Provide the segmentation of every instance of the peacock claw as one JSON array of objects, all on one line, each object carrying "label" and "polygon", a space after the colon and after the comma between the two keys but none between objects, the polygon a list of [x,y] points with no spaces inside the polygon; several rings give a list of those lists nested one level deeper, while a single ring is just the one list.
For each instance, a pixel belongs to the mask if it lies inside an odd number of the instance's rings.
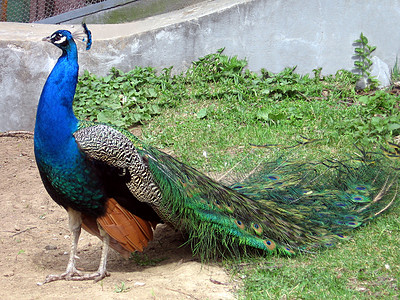
[{"label": "peacock claw", "polygon": [[98,272],[91,275],[96,275],[97,273],[97,277],[95,277],[93,278],[94,282],[95,283],[100,281],[106,277],[109,277],[110,275],[110,273],[106,271],[102,273],[100,272]]},{"label": "peacock claw", "polygon": [[43,283],[38,283],[38,285],[42,285],[54,281],[62,280],[73,281],[77,281],[94,280],[94,283],[100,281],[106,277],[110,276],[110,273],[106,271],[100,272],[90,273],[84,274],[80,271],[74,270],[75,271],[67,272],[63,273],[59,275],[47,275]]}]

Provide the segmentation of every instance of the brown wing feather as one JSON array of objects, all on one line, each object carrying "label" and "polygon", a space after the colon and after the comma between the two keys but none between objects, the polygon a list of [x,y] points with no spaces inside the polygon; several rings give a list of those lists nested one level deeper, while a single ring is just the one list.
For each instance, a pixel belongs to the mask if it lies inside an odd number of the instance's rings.
[{"label": "brown wing feather", "polygon": [[106,214],[103,216],[96,219],[86,216],[82,216],[82,226],[85,230],[101,239],[101,236],[98,228],[97,223],[110,235],[110,246],[115,250],[119,252],[123,257],[128,258],[131,252],[138,251],[143,251],[143,249],[153,237],[153,229],[156,225],[132,214],[117,203],[115,199],[109,198],[106,205]]}]

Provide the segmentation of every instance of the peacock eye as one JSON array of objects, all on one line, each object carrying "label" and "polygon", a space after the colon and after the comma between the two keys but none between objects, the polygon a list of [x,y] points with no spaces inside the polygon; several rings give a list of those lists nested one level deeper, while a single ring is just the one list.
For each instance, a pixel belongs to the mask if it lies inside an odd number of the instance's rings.
[{"label": "peacock eye", "polygon": [[57,34],[53,34],[51,38],[51,39],[56,41],[60,40],[61,36],[60,35],[56,33]]},{"label": "peacock eye", "polygon": [[57,33],[52,36],[52,40],[54,44],[61,44],[65,42],[67,38],[63,35],[59,33]]}]

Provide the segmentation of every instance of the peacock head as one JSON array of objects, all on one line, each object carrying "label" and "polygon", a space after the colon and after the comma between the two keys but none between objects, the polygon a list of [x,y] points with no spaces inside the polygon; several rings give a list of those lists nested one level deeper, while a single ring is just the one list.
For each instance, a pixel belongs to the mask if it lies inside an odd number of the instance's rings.
[{"label": "peacock head", "polygon": [[73,37],[71,33],[72,32],[70,32],[66,30],[59,30],[55,32],[50,36],[43,38],[43,41],[48,41],[62,50],[66,50],[69,47],[70,43],[74,43]]},{"label": "peacock head", "polygon": [[68,49],[71,44],[75,44],[74,39],[75,38],[80,41],[85,42],[86,42],[86,50],[90,49],[92,43],[91,32],[87,27],[86,24],[82,23],[83,31],[84,32],[80,31],[73,34],[70,31],[66,30],[59,30],[55,32],[50,36],[43,38],[43,41],[48,41],[62,50],[65,51]]}]

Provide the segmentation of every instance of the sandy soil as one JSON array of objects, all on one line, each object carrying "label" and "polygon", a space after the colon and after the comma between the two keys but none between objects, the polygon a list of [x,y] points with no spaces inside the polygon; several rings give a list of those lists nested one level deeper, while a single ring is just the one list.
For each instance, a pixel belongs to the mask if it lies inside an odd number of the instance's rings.
[{"label": "sandy soil", "polygon": [[[216,264],[201,264],[191,253],[187,247],[179,247],[183,241],[180,234],[163,225],[157,227],[155,238],[142,254],[135,255],[135,259],[125,260],[111,249],[107,266],[111,276],[98,283],[70,281],[59,281],[40,286],[36,283],[43,281],[46,275],[62,273],[66,268],[70,243],[67,215],[64,209],[55,204],[46,192],[41,182],[34,159],[33,150],[33,137],[0,137],[0,218],[2,225],[0,232],[0,299],[185,299],[234,299],[236,282],[229,277],[222,267]],[[97,269],[101,251],[101,241],[83,231],[79,245],[79,253],[78,268],[87,272],[91,272]],[[126,288],[120,291],[123,283]]]}]

